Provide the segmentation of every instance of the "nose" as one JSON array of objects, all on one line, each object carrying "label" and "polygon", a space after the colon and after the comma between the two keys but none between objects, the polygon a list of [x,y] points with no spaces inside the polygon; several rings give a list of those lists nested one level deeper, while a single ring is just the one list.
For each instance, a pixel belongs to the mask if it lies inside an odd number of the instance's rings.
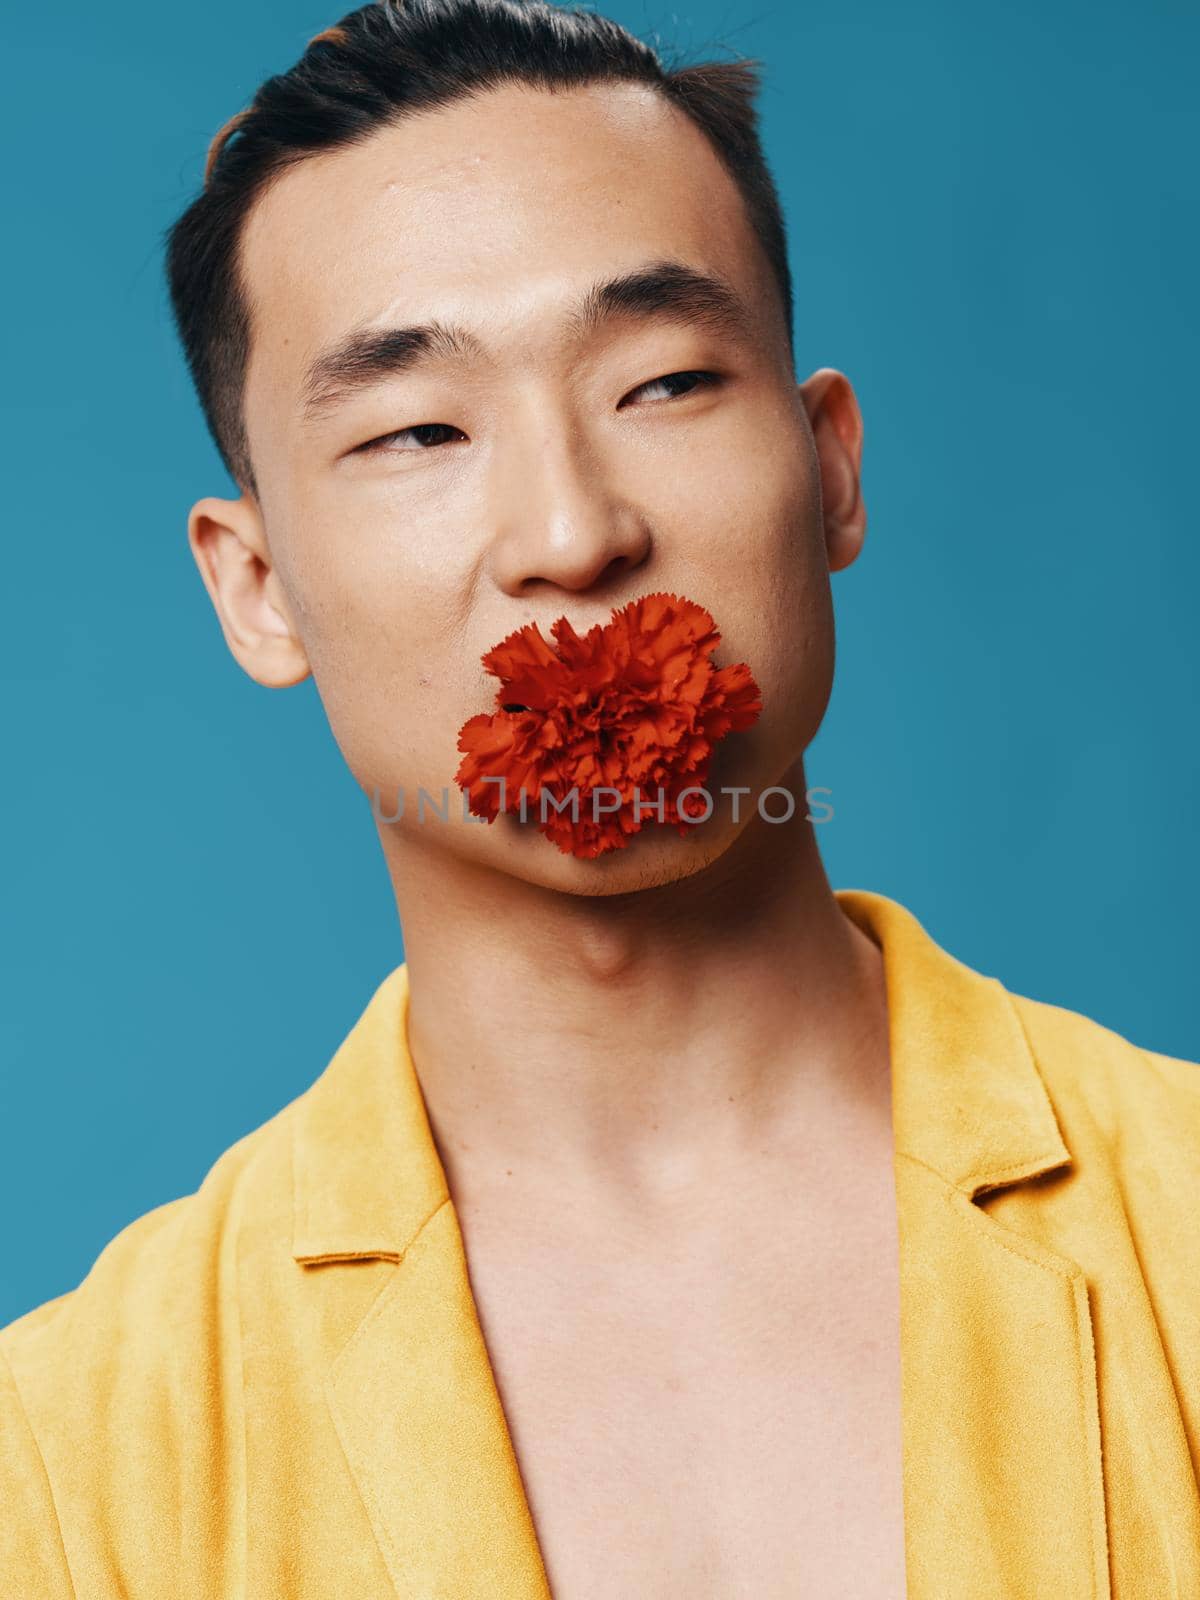
[{"label": "nose", "polygon": [[577,427],[543,421],[525,431],[525,441],[515,439],[516,428],[508,436],[503,467],[494,480],[497,495],[495,532],[490,551],[493,580],[504,593],[521,599],[537,593],[543,586],[572,591],[602,591],[618,587],[628,573],[645,562],[653,545],[647,517],[622,494],[615,467]]}]

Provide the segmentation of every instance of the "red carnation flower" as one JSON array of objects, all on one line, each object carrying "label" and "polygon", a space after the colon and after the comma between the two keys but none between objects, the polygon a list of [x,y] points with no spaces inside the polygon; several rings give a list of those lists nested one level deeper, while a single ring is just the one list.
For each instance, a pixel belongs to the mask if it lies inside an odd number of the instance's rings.
[{"label": "red carnation flower", "polygon": [[[518,629],[480,658],[489,672],[500,679],[495,712],[472,717],[460,729],[456,748],[465,754],[454,779],[469,797],[469,811],[492,822],[501,810],[502,785],[482,780],[503,778],[503,810],[518,814],[525,796],[525,813],[560,850],[586,860],[627,845],[628,837],[650,823],[675,826],[685,837],[708,808],[701,794],[678,798],[683,790],[704,785],[716,743],[728,733],[752,726],[761,711],[761,695],[746,663],[715,668],[709,657],[722,638],[706,608],[676,595],[659,592],[634,600],[580,637],[564,615],[550,626],[557,650],[546,641],[535,622]],[[620,793],[602,795],[593,817],[593,793],[602,788]],[[543,821],[541,790],[565,809],[557,811],[548,798]]]}]

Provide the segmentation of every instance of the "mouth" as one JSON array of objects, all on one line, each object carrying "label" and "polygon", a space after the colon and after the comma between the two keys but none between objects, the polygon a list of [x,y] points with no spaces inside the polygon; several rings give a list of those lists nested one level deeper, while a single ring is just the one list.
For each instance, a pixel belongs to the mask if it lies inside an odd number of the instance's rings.
[{"label": "mouth", "polygon": [[[709,610],[684,596],[658,590],[613,610],[610,620],[579,635],[563,615],[551,625],[549,642],[534,622],[514,631],[479,659],[508,692],[525,687],[533,691],[539,709],[532,722],[503,723],[494,713],[481,712],[460,726],[457,745],[464,758],[454,776],[474,815],[492,823],[501,812],[525,819],[526,798],[551,793],[554,815],[542,814],[535,825],[560,851],[588,859],[627,846],[629,837],[653,821],[694,838],[698,807],[688,802],[703,788],[717,746],[729,734],[752,726],[762,709],[761,695],[746,662],[718,667],[708,658],[722,637]],[[493,701],[503,715],[533,714],[531,703],[500,700]],[[596,801],[600,794],[621,800],[615,816],[610,803],[599,816]],[[591,819],[579,815],[579,805],[591,808]]]}]

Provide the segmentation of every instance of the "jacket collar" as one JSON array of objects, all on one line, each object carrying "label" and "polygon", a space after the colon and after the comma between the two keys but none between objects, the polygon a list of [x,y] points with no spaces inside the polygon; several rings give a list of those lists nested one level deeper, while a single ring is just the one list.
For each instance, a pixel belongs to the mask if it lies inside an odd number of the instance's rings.
[{"label": "jacket collar", "polygon": [[448,1188],[407,1044],[408,970],[402,963],[380,983],[364,1012],[319,1078],[296,1103],[293,1127],[293,1257],[302,1262],[365,1258],[400,1259],[423,1225],[448,1198]]},{"label": "jacket collar", "polygon": [[[1014,1232],[973,1197],[1071,1163],[1013,1001],[997,981],[973,972],[938,947],[908,910],[878,893],[839,891],[841,910],[881,946],[888,990],[900,1251],[900,1310],[907,1594],[914,1600],[993,1593],[1082,1593],[1108,1600],[1107,1531],[1094,1341],[1087,1281],[1079,1265],[1025,1229]],[[293,1255],[302,1263],[383,1258],[383,1280],[353,1272],[335,1280],[361,1309],[348,1339],[341,1317],[322,1323],[328,1407],[396,1595],[452,1593],[464,1600],[550,1600],[549,1580],[472,1292],[465,1249],[407,1045],[408,979],[403,965],[386,978],[325,1072],[293,1106]]]},{"label": "jacket collar", "polygon": [[969,1197],[1058,1168],[1071,1160],[1011,995],[996,979],[974,971],[936,944],[913,914],[893,899],[868,891],[836,891],[843,912],[882,949],[887,990],[892,1062],[893,1122],[896,1150],[932,1169]]},{"label": "jacket collar", "polygon": [[[1059,1167],[1071,1161],[1011,997],[996,979],[977,973],[940,948],[910,911],[884,895],[862,890],[839,890],[836,897],[844,913],[882,949],[888,998],[892,1062],[893,1121],[897,1151],[923,1163],[969,1197]],[[449,1198],[407,1040],[408,969],[403,963],[386,977],[322,1075],[297,1102],[294,1126],[294,1259],[306,1262],[373,1257],[399,1260],[429,1217]]]}]

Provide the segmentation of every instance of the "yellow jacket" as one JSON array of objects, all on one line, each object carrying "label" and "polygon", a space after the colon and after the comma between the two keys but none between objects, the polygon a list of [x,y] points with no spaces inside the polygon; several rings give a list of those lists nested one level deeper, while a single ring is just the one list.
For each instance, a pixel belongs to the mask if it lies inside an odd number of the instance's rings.
[{"label": "yellow jacket", "polygon": [[[405,1041],[407,970],[402,965],[386,978],[326,1070],[308,1090],[218,1159],[198,1191],[138,1218],[106,1247],[81,1285],[0,1330],[0,1592],[6,1600],[396,1600],[544,1600],[550,1591],[471,1292],[459,1228]],[[883,946],[891,1019],[896,1188],[900,1222],[902,1391],[908,1594],[918,1600],[1200,1600],[1200,1066],[1140,1049],[1083,1016],[1014,995],[944,952],[904,907],[878,894],[840,891],[841,908]]]}]

